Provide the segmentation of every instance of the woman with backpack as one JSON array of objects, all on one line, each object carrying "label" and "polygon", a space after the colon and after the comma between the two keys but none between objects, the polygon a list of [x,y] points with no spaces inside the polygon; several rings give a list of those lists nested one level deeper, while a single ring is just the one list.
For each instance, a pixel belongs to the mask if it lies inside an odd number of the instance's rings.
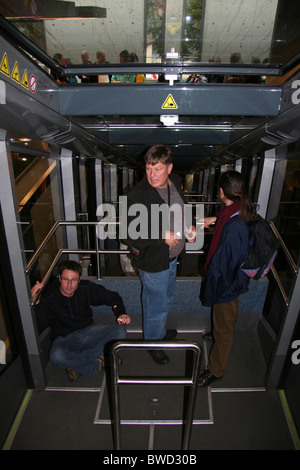
[{"label": "woman with backpack", "polygon": [[214,342],[211,349],[207,369],[199,376],[199,387],[209,386],[215,380],[223,377],[225,368],[233,340],[238,311],[238,301],[239,295],[247,292],[250,278],[239,268],[247,258],[254,241],[254,231],[253,227],[259,218],[249,198],[245,193],[243,176],[238,171],[229,171],[222,174],[219,183],[219,196],[224,205],[217,217],[209,217],[204,219],[204,228],[216,222],[214,234],[205,265],[206,274],[201,286],[200,299],[204,306],[212,306],[212,318]]}]

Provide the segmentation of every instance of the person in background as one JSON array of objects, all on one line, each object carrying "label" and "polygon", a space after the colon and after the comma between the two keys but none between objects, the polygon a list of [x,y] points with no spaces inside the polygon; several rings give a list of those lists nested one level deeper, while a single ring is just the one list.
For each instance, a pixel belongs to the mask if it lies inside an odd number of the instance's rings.
[{"label": "person in background", "polygon": [[[128,74],[116,74],[112,75],[111,82],[114,83],[134,83],[135,81],[135,74],[130,74],[126,73]],[[130,62],[130,55],[128,51],[124,50],[120,52],[119,56],[119,60],[122,64]]]},{"label": "person in background", "polygon": [[[86,65],[90,65],[91,63],[91,61],[89,59],[89,55],[87,51],[82,51],[81,54],[82,64]],[[81,79],[81,83],[91,83],[91,81],[93,81],[92,77],[88,75],[82,75],[78,77]]]},{"label": "person in background", "polygon": [[[226,83],[244,83],[245,79],[246,78],[242,75],[224,75],[224,77],[223,81]],[[230,63],[233,64],[240,64],[242,63],[241,54],[236,52],[235,52],[230,55]]]},{"label": "person in background", "polygon": [[[137,74],[135,77],[135,82],[137,83],[141,83],[145,82],[145,75],[143,74]],[[133,53],[129,54],[129,61],[134,63],[138,63],[139,61],[138,57],[136,53]]]},{"label": "person in background", "polygon": [[[60,65],[60,66],[64,67],[66,66],[65,61],[62,54],[60,53],[56,53],[53,57],[54,61]],[[60,76],[55,72],[53,72],[52,75],[58,83],[68,83],[69,81],[68,77],[63,77],[63,78]]]},{"label": "person in background", "polygon": [[[264,83],[263,82],[263,79],[261,75],[249,75],[245,77],[245,83],[260,84]],[[259,57],[252,57],[251,60],[251,64],[261,64],[261,61]]]},{"label": "person in background", "polygon": [[[97,51],[96,56],[97,59],[96,64],[107,64],[105,52],[101,50],[99,51]],[[110,78],[109,75],[102,75],[102,74],[97,76],[97,82],[100,83],[108,83],[110,82]]]}]

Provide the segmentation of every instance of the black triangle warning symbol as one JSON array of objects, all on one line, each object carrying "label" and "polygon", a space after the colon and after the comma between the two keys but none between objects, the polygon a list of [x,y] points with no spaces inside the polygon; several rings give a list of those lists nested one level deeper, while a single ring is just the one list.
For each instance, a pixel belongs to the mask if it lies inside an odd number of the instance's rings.
[{"label": "black triangle warning symbol", "polygon": [[162,109],[177,109],[178,107],[172,95],[170,94],[169,94],[166,99],[162,106]]}]

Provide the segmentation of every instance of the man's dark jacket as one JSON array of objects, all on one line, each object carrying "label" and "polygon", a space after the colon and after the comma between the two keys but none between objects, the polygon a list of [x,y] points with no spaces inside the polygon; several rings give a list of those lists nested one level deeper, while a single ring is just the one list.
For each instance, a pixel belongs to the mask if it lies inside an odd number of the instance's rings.
[{"label": "man's dark jacket", "polygon": [[72,297],[66,297],[61,293],[59,281],[57,278],[46,290],[40,301],[35,307],[39,331],[43,331],[47,326],[51,326],[51,338],[53,339],[58,336],[65,336],[78,329],[85,328],[93,323],[93,314],[91,306],[107,305],[112,307],[116,317],[126,313],[122,299],[118,293],[106,289],[102,286],[93,282],[81,280],[77,289],[74,293]]},{"label": "man's dark jacket", "polygon": [[[151,228],[152,224],[151,217],[151,206],[154,204],[161,205],[166,203],[160,196],[157,190],[150,185],[145,174],[143,179],[128,193],[127,198],[128,211],[132,205],[137,203],[142,204],[146,207],[148,216],[147,222],[148,231],[148,235],[147,239],[139,238],[135,240],[129,237],[124,242],[130,247],[134,247],[138,253],[134,258],[136,266],[139,269],[150,272],[159,272],[169,268],[169,247],[165,242],[161,229],[162,225],[162,221],[160,220],[158,235],[157,239],[151,238]],[[173,183],[181,198],[185,202],[183,192],[181,188],[181,179],[176,175],[171,173],[169,176],[170,181]],[[134,216],[128,216],[128,226],[130,229],[130,224],[138,215]]]}]

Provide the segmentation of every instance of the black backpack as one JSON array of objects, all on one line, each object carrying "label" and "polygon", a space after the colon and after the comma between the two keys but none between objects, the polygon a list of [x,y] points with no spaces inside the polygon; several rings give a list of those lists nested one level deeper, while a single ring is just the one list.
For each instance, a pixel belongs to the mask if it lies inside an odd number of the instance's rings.
[{"label": "black backpack", "polygon": [[274,234],[268,222],[264,219],[261,216],[254,226],[254,243],[247,259],[241,266],[243,272],[253,279],[258,280],[267,274],[271,268],[275,260],[280,242],[278,238]]}]

